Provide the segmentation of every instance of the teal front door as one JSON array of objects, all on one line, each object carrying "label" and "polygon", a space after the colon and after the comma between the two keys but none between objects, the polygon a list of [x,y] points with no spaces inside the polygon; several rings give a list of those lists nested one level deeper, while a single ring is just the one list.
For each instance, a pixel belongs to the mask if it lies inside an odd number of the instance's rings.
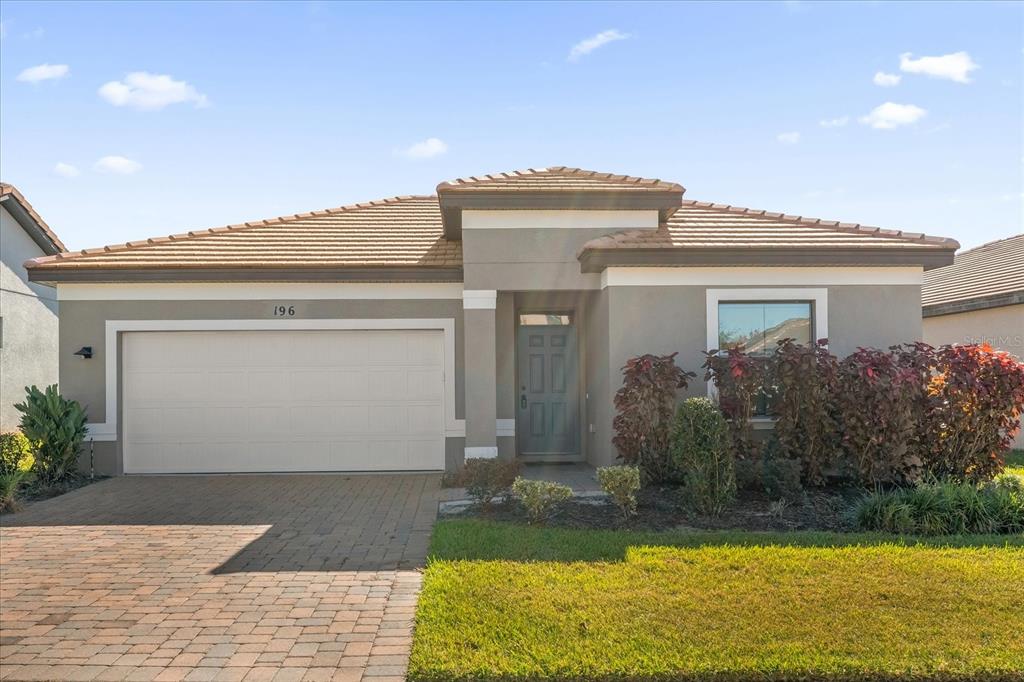
[{"label": "teal front door", "polygon": [[549,325],[532,324],[519,326],[517,334],[518,383],[516,428],[519,455],[564,455],[578,453],[578,402],[579,396],[576,330],[572,324]]}]

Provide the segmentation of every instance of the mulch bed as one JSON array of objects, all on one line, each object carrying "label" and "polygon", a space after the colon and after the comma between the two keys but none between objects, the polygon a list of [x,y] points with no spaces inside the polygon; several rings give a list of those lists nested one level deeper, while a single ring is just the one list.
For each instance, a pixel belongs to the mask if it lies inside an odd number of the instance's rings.
[{"label": "mulch bed", "polygon": [[[660,530],[687,529],[773,531],[815,530],[824,531],[846,531],[852,529],[845,513],[852,502],[863,493],[854,489],[838,488],[808,491],[800,502],[776,503],[762,492],[740,491],[738,499],[719,516],[706,516],[689,511],[682,502],[677,488],[644,488],[638,497],[639,505],[637,515],[624,521],[615,506],[601,498],[575,498],[564,505],[557,515],[548,521],[549,526],[580,529],[603,529]],[[493,505],[487,510],[476,505],[445,514],[455,518],[475,518],[514,523],[528,523],[522,506],[513,501]]]}]

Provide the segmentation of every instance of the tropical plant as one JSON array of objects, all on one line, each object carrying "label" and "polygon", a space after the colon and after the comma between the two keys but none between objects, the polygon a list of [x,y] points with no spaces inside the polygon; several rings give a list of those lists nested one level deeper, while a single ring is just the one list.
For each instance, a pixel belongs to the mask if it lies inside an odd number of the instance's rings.
[{"label": "tropical plant", "polygon": [[20,432],[12,432],[0,433],[0,473],[6,474],[15,471],[31,471],[34,460],[31,441]]},{"label": "tropical plant", "polygon": [[522,503],[527,513],[528,518],[531,524],[540,524],[545,522],[553,516],[563,504],[572,498],[572,488],[555,482],[525,479],[519,476],[512,485],[512,492]]},{"label": "tropical plant", "polygon": [[517,461],[492,458],[468,458],[455,478],[455,484],[466,488],[467,494],[474,499],[484,508],[489,507],[495,498],[504,494],[509,491],[519,472],[519,465]]},{"label": "tropical plant", "polygon": [[705,380],[713,382],[717,393],[719,407],[729,423],[732,445],[737,459],[757,459],[758,448],[754,440],[751,420],[760,404],[766,402],[765,382],[766,384],[768,358],[749,355],[740,348],[733,348],[722,351],[712,350],[705,353]]},{"label": "tropical plant", "polygon": [[637,494],[641,486],[639,467],[624,465],[597,468],[597,475],[600,486],[618,508],[625,519],[636,514],[638,505]]},{"label": "tropical plant", "polygon": [[647,481],[657,483],[672,481],[677,477],[669,456],[669,439],[677,392],[687,387],[688,381],[694,374],[683,370],[675,364],[676,353],[662,356],[648,354],[630,359],[623,368],[623,385],[614,396],[614,404],[618,413],[612,422],[615,433],[613,440],[621,458],[626,464],[639,466]]},{"label": "tropical plant", "polygon": [[87,419],[85,411],[77,401],[65,399],[59,392],[55,384],[42,391],[35,386],[26,388],[26,400],[14,406],[22,414],[20,428],[23,434],[33,443],[35,452],[34,473],[39,482],[45,486],[62,482],[74,475],[77,465],[77,457],[87,433],[86,425]]},{"label": "tropical plant", "polygon": [[672,434],[672,453],[674,464],[682,471],[684,484],[682,489],[687,503],[700,512],[715,515],[720,514],[735,498],[737,488],[734,467],[734,457],[730,444],[728,426],[718,407],[709,398],[696,397],[685,400],[678,409]]}]

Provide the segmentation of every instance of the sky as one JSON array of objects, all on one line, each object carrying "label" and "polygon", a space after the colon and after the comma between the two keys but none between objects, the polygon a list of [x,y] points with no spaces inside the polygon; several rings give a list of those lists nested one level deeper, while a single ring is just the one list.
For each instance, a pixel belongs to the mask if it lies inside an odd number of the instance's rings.
[{"label": "sky", "polygon": [[432,193],[439,182],[456,177],[557,164],[671,180],[687,187],[687,198],[952,237],[969,247],[1024,231],[1024,3],[831,2],[693,3],[345,4],[325,2],[52,3],[0,2],[0,179],[15,184],[72,250],[332,207],[398,195]]}]

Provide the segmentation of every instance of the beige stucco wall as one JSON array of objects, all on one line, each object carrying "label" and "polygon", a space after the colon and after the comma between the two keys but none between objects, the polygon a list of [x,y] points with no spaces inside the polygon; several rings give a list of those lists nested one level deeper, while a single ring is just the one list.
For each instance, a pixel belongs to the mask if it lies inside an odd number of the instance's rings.
[{"label": "beige stucco wall", "polygon": [[[271,319],[273,306],[280,301],[241,300],[225,301],[75,301],[62,301],[59,345],[61,358],[60,381],[62,392],[86,406],[90,423],[106,422],[105,396],[110,387],[105,386],[105,321],[110,320],[243,319]],[[423,319],[452,318],[455,322],[455,410],[457,419],[465,418],[464,367],[464,333],[462,301],[457,300],[292,300],[300,317],[307,319]],[[95,442],[97,472],[110,474],[120,474],[120,455],[118,442]],[[462,463],[464,438],[446,438],[446,465],[450,470]],[[83,346],[93,346],[94,358],[86,360],[75,357],[71,353]]]},{"label": "beige stucco wall", "polygon": [[[924,318],[923,323],[924,340],[932,345],[987,343],[995,348],[1009,352],[1024,361],[1024,304],[1020,304]],[[1015,436],[1014,448],[1024,448],[1024,429]]]},{"label": "beige stucco wall", "polygon": [[44,255],[43,251],[4,208],[0,204],[0,320],[0,412],[0,432],[16,429],[21,415],[12,406],[24,399],[24,387],[31,385],[45,386],[58,382],[58,304],[54,288],[27,282],[27,274],[23,264],[26,260]]}]

